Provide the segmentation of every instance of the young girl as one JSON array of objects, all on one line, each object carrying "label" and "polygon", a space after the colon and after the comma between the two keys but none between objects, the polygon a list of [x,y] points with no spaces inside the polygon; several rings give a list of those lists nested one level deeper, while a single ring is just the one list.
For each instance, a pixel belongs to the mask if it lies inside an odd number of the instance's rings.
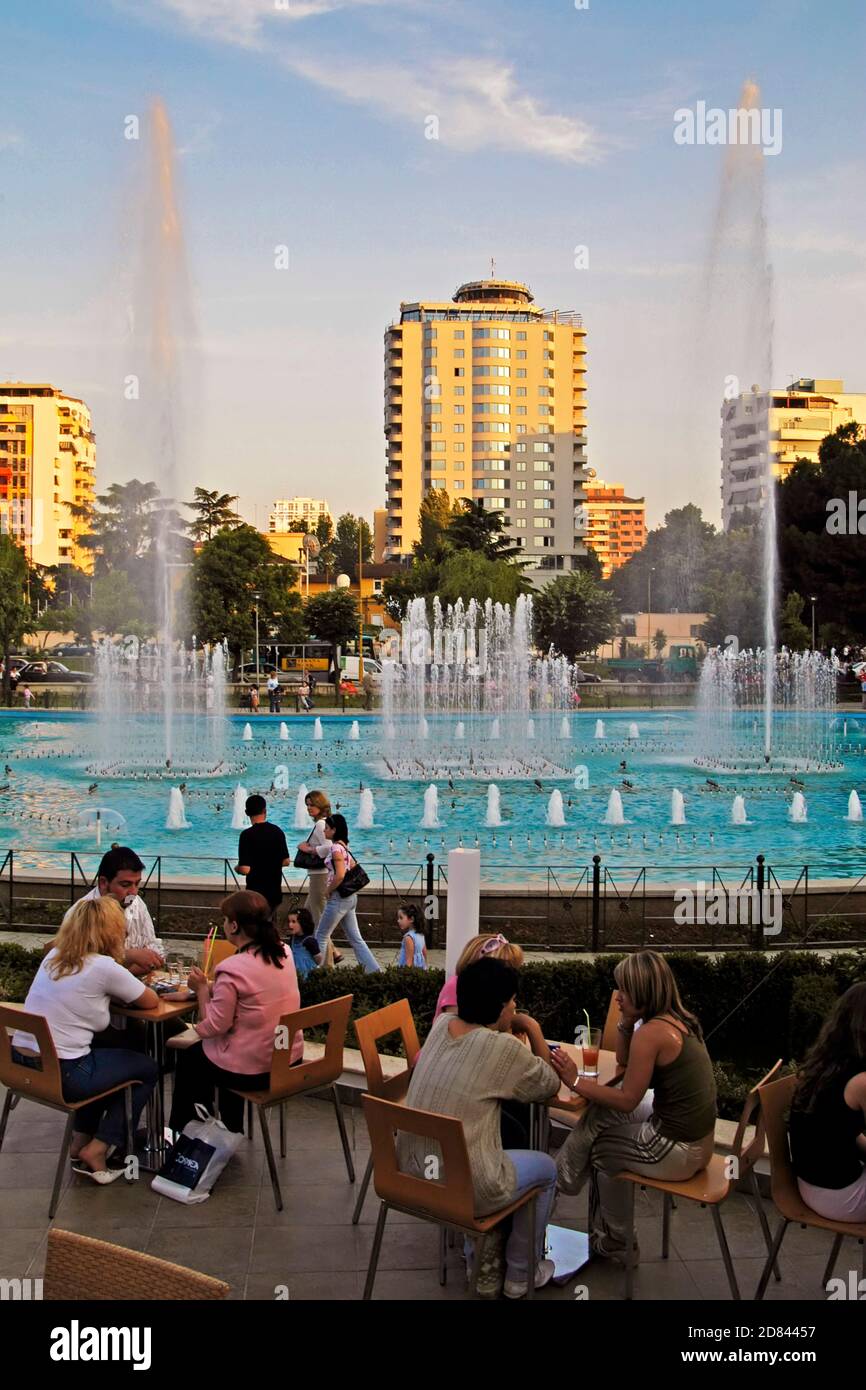
[{"label": "young girl", "polygon": [[289,941],[296,970],[299,979],[304,978],[322,962],[322,955],[314,934],[315,926],[311,912],[305,906],[289,912],[287,922]]},{"label": "young girl", "polygon": [[427,970],[427,948],[421,925],[421,915],[418,907],[414,903],[399,908],[397,915],[397,923],[403,935],[400,953],[397,963],[400,966],[415,967]]}]

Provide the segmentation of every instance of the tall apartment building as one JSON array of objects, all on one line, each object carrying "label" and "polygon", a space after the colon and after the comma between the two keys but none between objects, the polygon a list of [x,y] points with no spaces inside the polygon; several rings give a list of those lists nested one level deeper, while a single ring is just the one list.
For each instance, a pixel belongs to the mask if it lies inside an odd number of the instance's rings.
[{"label": "tall apartment building", "polygon": [[95,486],[96,447],[89,408],[81,401],[46,383],[0,382],[0,529],[21,544],[32,563],[50,566],[69,564],[88,570],[93,562],[89,553],[78,544],[86,523],[72,518],[66,503],[85,505],[93,501]]},{"label": "tall apartment building", "polygon": [[644,546],[646,540],[645,499],[625,496],[624,485],[610,484],[596,477],[595,470],[589,468],[584,486],[586,497],[582,510],[585,521],[584,539],[587,547],[595,552],[601,562],[602,576],[606,579]]},{"label": "tall apartment building", "polygon": [[290,533],[298,529],[297,523],[307,521],[309,531],[315,531],[318,522],[323,515],[332,519],[330,509],[325,500],[302,497],[296,497],[289,499],[278,499],[274,501],[272,510],[269,514],[269,533]]},{"label": "tall apartment building", "polygon": [[817,464],[820,442],[841,425],[854,421],[866,426],[866,394],[845,393],[843,380],[800,378],[788,387],[773,390],[768,416],[766,396],[756,388],[723,403],[721,412],[722,462],[722,513],[724,530],[729,530],[743,509],[761,509],[766,503],[765,464],[767,448],[771,454],[773,473],[776,478],[784,478],[797,460],[803,458]]},{"label": "tall apartment building", "polygon": [[385,333],[385,431],[387,442],[388,559],[408,555],[418,537],[418,512],[423,496],[432,488],[444,488],[452,498],[471,497],[504,514],[508,529],[527,553],[529,577],[542,582],[553,571],[573,568],[574,558],[587,553],[575,523],[575,509],[584,501],[585,433],[585,331],[578,313],[545,310],[535,305],[530,290],[521,283],[492,279],[462,284],[451,300],[401,303],[399,319]]}]

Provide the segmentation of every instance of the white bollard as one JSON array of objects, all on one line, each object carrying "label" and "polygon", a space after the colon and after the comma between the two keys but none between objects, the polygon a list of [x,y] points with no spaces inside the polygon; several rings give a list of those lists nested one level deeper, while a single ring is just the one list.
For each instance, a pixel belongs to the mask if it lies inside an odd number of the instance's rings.
[{"label": "white bollard", "polygon": [[480,851],[473,849],[454,849],[448,853],[448,887],[446,933],[446,956],[445,969],[447,979],[454,974],[458,958],[469,941],[478,935],[480,919]]}]

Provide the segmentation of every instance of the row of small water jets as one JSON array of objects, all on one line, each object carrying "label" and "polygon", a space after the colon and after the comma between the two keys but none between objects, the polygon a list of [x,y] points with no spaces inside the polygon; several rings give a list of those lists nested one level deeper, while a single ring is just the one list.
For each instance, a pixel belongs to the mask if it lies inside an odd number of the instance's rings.
[{"label": "row of small water jets", "polygon": [[[431,830],[442,828],[439,811],[439,791],[434,783],[424,791],[421,829]],[[166,822],[166,829],[188,829],[182,788],[175,787],[170,790],[169,807]],[[375,800],[370,788],[363,788],[360,793],[355,828],[370,829],[375,826]],[[550,828],[566,828],[565,804],[562,792],[555,788],[548,799],[545,823]],[[500,788],[495,784],[489,784],[484,827],[494,829],[503,826]],[[610,793],[602,823],[609,826],[624,826],[629,823],[625,817],[622,796],[619,790],[613,789]],[[242,829],[249,823],[244,809],[248,793],[246,788],[239,784],[234,789],[232,800],[232,829]],[[310,821],[306,806],[307,785],[301,784],[296,797],[294,823],[296,829],[309,829]],[[670,824],[675,827],[687,824],[684,795],[677,789],[672,789]],[[808,818],[806,799],[802,792],[795,791],[787,813],[793,823],[805,823]],[[730,821],[732,825],[746,826],[753,823],[748,819],[744,796],[736,795],[732,801]],[[862,804],[857,791],[853,789],[849,795],[845,820],[854,823],[863,822]],[[283,779],[277,776],[274,784],[279,788]],[[277,769],[277,774],[286,772],[284,767]]]},{"label": "row of small water jets", "polygon": [[[574,736],[569,718],[563,714],[559,727],[559,739],[571,741]],[[430,726],[428,720],[422,716],[416,726],[418,737],[426,742],[430,737]],[[501,720],[496,716],[491,722],[488,735],[489,740],[496,741],[502,737]],[[461,742],[466,739],[466,726],[464,721],[456,721],[452,735],[456,741]],[[536,736],[536,721],[531,717],[526,720],[524,734],[527,739],[534,740]],[[627,738],[631,741],[639,739],[640,731],[637,722],[629,722]],[[603,740],[607,737],[603,720],[597,719],[595,726],[594,738]],[[385,736],[390,740],[396,739],[398,733],[396,725],[392,722],[387,722],[385,728]],[[314,733],[314,738],[321,738],[321,733]],[[320,726],[320,719],[315,721]]]},{"label": "row of small water jets", "polygon": [[[323,727],[321,718],[315,717],[312,736],[314,741],[322,741],[324,737]],[[360,741],[360,725],[356,719],[351,722],[348,736],[351,741]],[[289,729],[285,721],[281,721],[279,728],[279,740],[285,742],[290,741]],[[252,726],[248,721],[244,726],[242,733],[242,740],[248,742],[253,741],[253,731]]]}]

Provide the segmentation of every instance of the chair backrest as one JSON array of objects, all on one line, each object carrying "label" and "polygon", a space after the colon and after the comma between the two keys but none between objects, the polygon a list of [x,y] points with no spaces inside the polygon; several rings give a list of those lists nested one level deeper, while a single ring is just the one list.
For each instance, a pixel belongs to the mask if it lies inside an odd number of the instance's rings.
[{"label": "chair backrest", "polygon": [[[42,1016],[0,1004],[0,1082],[12,1091],[60,1106],[64,1105],[60,1066],[53,1040],[46,1019]],[[16,1030],[32,1035],[36,1040],[39,1056],[39,1069],[28,1067],[14,1061],[12,1057],[11,1034]]]},{"label": "chair backrest", "polygon": [[234,945],[224,939],[216,939],[209,952],[206,940],[202,945],[200,964],[202,970],[206,970],[208,957],[210,955],[209,968],[211,975],[218,964],[237,952]]},{"label": "chair backrest", "polygon": [[[732,1155],[737,1159],[740,1177],[746,1176],[762,1156],[764,1151],[766,1132],[766,1124],[760,1101],[760,1088],[768,1085],[772,1082],[782,1065],[782,1059],[778,1059],[772,1068],[749,1092],[745,1099],[732,1146]],[[747,1126],[754,1123],[754,1134],[748,1145],[744,1144]]]},{"label": "chair backrest", "polygon": [[[457,1118],[414,1109],[366,1094],[362,1098],[372,1149],[374,1187],[379,1197],[394,1204],[428,1213],[440,1220],[463,1226],[471,1225],[474,1220],[474,1196],[470,1164],[462,1122]],[[399,1171],[396,1136],[397,1132],[409,1133],[423,1139],[428,1171],[425,1177]]]},{"label": "chair backrest", "polygon": [[[281,1018],[272,1059],[270,1077],[270,1090],[286,1096],[330,1084],[342,1075],[345,1040],[353,995],[349,994],[296,1011]],[[299,1030],[323,1027],[328,1027],[324,1054],[319,1058],[291,1066],[291,1055],[294,1039]]]},{"label": "chair backrest", "polygon": [[226,1298],[231,1287],[222,1281],[164,1260],[90,1237],[55,1228],[49,1230],[42,1297],[51,1301],[82,1300],[214,1300]]},{"label": "chair backrest", "polygon": [[[404,999],[356,1020],[354,1026],[365,1069],[368,1093],[384,1099],[398,1100],[406,1094],[414,1060],[420,1050],[416,1028],[408,1000]],[[400,1032],[407,1063],[405,1070],[400,1074],[386,1078],[383,1074],[381,1060],[376,1044],[377,1040],[397,1031]]]},{"label": "chair backrest", "polygon": [[791,1074],[759,1088],[760,1103],[765,1125],[770,1156],[771,1174],[771,1193],[774,1202],[783,1216],[793,1212],[796,1217],[802,1207],[789,1152],[786,1116],[798,1084],[797,1075]]},{"label": "chair backrest", "polygon": [[621,1012],[616,1002],[618,990],[614,990],[611,994],[609,1006],[603,1030],[601,1045],[602,1050],[615,1052],[617,1044],[617,1026],[621,1018]]}]

